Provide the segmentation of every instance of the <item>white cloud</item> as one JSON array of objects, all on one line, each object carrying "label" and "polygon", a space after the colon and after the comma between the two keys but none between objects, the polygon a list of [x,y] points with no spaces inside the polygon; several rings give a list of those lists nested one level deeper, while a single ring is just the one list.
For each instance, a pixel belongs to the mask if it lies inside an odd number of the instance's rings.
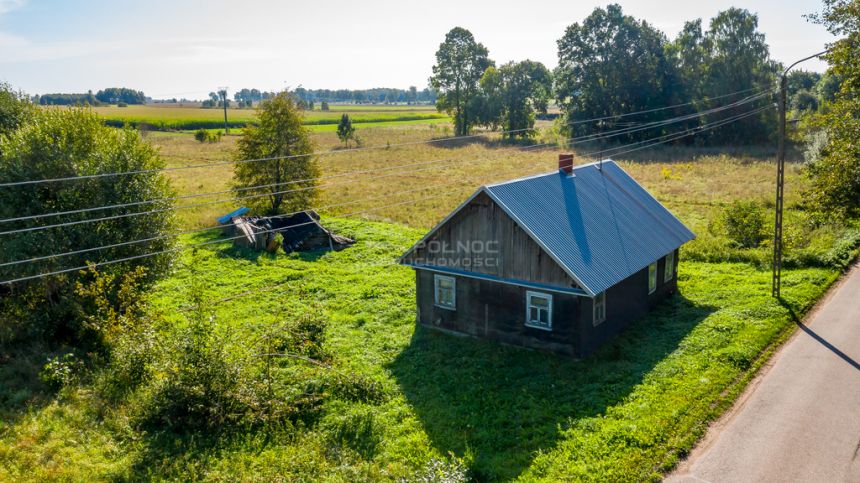
[{"label": "white cloud", "polygon": [[18,9],[24,6],[27,2],[27,0],[0,0],[0,16],[14,10]]}]

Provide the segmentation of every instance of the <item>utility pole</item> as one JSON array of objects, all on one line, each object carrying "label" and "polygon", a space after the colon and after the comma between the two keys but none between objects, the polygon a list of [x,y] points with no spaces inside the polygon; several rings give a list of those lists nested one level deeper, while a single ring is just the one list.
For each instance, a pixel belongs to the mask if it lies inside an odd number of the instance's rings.
[{"label": "utility pole", "polygon": [[225,134],[229,134],[228,122],[227,117],[227,91],[228,87],[219,87],[219,94],[222,100],[222,104],[224,112],[224,124]]},{"label": "utility pole", "polygon": [[780,78],[778,101],[779,113],[777,167],[774,234],[772,272],[772,296],[780,299],[781,291],[781,274],[783,243],[783,216],[785,159],[787,92],[787,74],[794,67],[803,62],[820,56],[827,53],[830,49],[823,51],[796,61],[784,70]]}]

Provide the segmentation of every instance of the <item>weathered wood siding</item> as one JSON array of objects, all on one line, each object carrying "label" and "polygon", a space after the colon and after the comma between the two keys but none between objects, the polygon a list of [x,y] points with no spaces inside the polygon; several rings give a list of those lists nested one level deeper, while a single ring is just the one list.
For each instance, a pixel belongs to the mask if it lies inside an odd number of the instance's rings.
[{"label": "weathered wood siding", "polygon": [[416,273],[418,317],[420,323],[429,327],[461,333],[514,345],[550,351],[578,357],[576,346],[577,336],[576,331],[580,310],[580,300],[588,299],[569,294],[545,292],[552,295],[552,331],[526,327],[526,288],[512,285],[460,276],[456,276],[456,310],[434,306],[434,272],[418,269]]},{"label": "weathered wood siding", "polygon": [[446,267],[487,274],[503,278],[547,284],[566,288],[577,287],[576,283],[560,266],[485,193],[481,193],[445,224],[422,246],[418,247],[404,260],[408,263]]},{"label": "weathered wood siding", "polygon": [[582,298],[581,311],[577,333],[579,337],[578,346],[578,352],[583,355],[588,355],[598,348],[603,342],[620,332],[632,322],[644,316],[650,308],[674,293],[677,289],[677,270],[679,253],[677,249],[674,254],[676,262],[672,280],[666,281],[664,272],[665,262],[665,256],[657,262],[657,287],[654,293],[648,294],[648,266],[608,289],[606,293],[606,320],[597,326],[593,326],[593,298]]}]

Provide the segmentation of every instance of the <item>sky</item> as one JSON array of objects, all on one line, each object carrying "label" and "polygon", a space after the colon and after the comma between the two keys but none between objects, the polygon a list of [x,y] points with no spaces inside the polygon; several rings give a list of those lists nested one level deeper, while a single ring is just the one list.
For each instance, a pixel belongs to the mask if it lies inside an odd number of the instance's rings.
[{"label": "sky", "polygon": [[[568,25],[581,21],[596,7],[609,3],[577,0],[515,2],[506,0],[365,1],[167,0],[123,1],[0,0],[0,79],[30,94],[97,91],[102,88],[120,86],[138,89],[155,98],[203,98],[218,87],[227,86],[231,92],[245,87],[272,90],[301,86],[311,88],[425,87],[435,59],[434,54],[447,31],[457,25],[468,29],[490,50],[490,57],[500,64],[511,60],[536,59],[551,68],[557,64],[557,43]],[[820,51],[834,38],[821,26],[809,22],[802,16],[821,10],[820,1],[800,0],[713,0],[629,1],[619,1],[626,13],[645,20],[673,38],[687,20],[703,18],[705,23],[719,11],[734,6],[759,14],[759,28],[765,35],[774,59],[787,63]],[[805,63],[804,69],[823,71],[827,66],[818,60]]]}]

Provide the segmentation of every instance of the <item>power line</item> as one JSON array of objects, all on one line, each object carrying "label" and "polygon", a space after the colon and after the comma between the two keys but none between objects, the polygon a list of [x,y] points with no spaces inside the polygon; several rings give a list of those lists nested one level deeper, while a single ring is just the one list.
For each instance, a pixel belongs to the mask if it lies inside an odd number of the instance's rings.
[{"label": "power line", "polygon": [[[213,167],[236,164],[302,158],[313,156],[326,156],[361,151],[385,149],[413,145],[455,141],[480,137],[490,133],[479,134],[401,143],[381,146],[361,147],[332,151],[323,151],[301,154],[267,157],[252,159],[226,161],[194,165],[119,172],[102,173],[65,177],[0,183],[0,187],[8,187],[66,181],[120,176],[138,174],[143,174]],[[747,92],[753,89],[746,89],[720,96],[671,106],[599,118],[578,121],[574,123],[582,123],[628,116],[652,112],[690,105],[700,102],[706,102]],[[533,127],[512,130],[493,132],[499,134],[505,134],[529,131],[537,129]]]},{"label": "power line", "polygon": [[[764,106],[745,113],[733,116],[720,121],[716,121],[681,132],[660,136],[646,140],[600,151],[589,153],[582,157],[587,157],[645,143],[651,143],[632,149],[612,153],[612,155],[624,154],[698,133],[705,130],[715,128],[758,113],[772,106]],[[0,267],[20,264],[65,256],[87,253],[98,250],[114,248],[153,241],[223,228],[219,225],[211,227],[144,239],[85,249],[69,252],[13,261],[0,264]],[[394,193],[378,197],[348,202],[320,207],[315,209],[323,209],[352,204],[375,199],[391,197],[396,195],[429,189],[427,186],[413,190]],[[261,218],[266,219],[279,218],[299,213],[295,212],[290,214]],[[662,139],[662,141],[651,142]]]},{"label": "power line", "polygon": [[[642,131],[712,114],[753,102],[768,94],[760,93],[729,104],[697,113],[689,114],[660,121],[654,121],[640,126],[569,138],[563,142],[567,146]],[[259,195],[254,195],[235,197],[228,200],[220,200],[147,211],[129,213],[85,220],[4,231],[0,235],[3,235],[42,230],[52,228],[151,214],[174,210],[187,209],[245,199],[253,199],[268,196],[308,190],[314,187],[266,193]],[[156,199],[44,214],[30,215],[0,220],[0,223],[41,218],[51,216],[56,216],[135,206],[152,203],[189,199],[233,192],[226,190],[177,197]],[[236,191],[243,191],[302,183],[380,171],[385,171],[400,168],[448,162],[453,158],[445,158],[439,160],[355,171],[333,175],[241,188]],[[555,144],[556,143],[545,143],[519,148],[524,151]]]},{"label": "power line", "polygon": [[[207,307],[212,307],[219,304],[235,300],[239,298],[258,295],[264,293],[273,291],[288,284],[293,280],[287,280],[274,284],[246,284],[242,288],[247,288],[238,293],[207,302]],[[738,119],[728,119],[711,123],[713,126],[708,127],[707,125],[699,126],[680,135],[675,138],[652,143],[642,146],[617,153],[615,155],[622,154],[650,147],[670,141],[682,137],[696,134],[696,132],[688,132],[697,129],[703,130],[705,129],[718,127],[727,123],[757,114],[773,106],[765,106],[735,117]],[[256,288],[248,288],[253,286],[251,285],[256,285]],[[183,309],[182,311],[191,310],[189,309]]]},{"label": "power line", "polygon": [[[237,239],[245,237],[245,234],[237,236],[217,239],[190,245],[171,248],[102,262],[71,268],[59,270],[7,280],[0,281],[0,285],[10,285],[19,282],[76,271],[145,258],[180,251],[185,249],[198,247]],[[350,213],[342,216],[348,217],[375,211],[381,209],[438,198],[463,189],[465,187],[446,191],[436,195],[415,200],[409,200]],[[289,226],[290,229],[315,223],[317,221],[313,221]],[[280,215],[269,217],[263,217],[260,219],[271,219],[280,218],[293,215],[299,213],[297,212],[290,215]],[[270,229],[257,232],[256,235],[275,232],[281,229]]]},{"label": "power line", "polygon": [[[751,88],[715,97],[707,98],[702,100],[694,101],[657,108],[641,111],[590,119],[575,121],[566,124],[573,125],[604,120],[615,119],[623,117],[654,112],[692,105],[701,102],[707,102],[744,93],[757,90],[759,88]],[[759,93],[767,91],[768,89],[758,90]]]},{"label": "power line", "polygon": [[[0,267],[10,266],[73,255],[77,255],[90,252],[156,241],[187,235],[201,233],[214,230],[223,229],[224,225],[212,226],[153,237],[123,242],[107,245],[77,250],[58,254],[54,254],[0,263]],[[440,185],[424,186],[416,189],[396,192],[381,196],[367,198],[340,203],[309,208],[309,210],[322,210],[390,197],[401,194],[415,192],[450,185],[450,183],[438,184]],[[299,211],[271,217],[261,217],[261,219],[275,219],[295,215],[303,211]]]}]

